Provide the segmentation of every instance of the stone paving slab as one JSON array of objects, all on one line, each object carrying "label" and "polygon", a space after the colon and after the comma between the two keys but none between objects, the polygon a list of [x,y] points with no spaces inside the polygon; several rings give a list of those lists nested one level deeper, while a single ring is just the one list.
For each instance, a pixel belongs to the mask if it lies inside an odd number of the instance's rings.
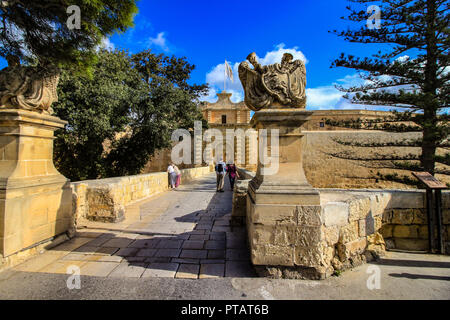
[{"label": "stone paving slab", "polygon": [[105,277],[109,275],[113,270],[119,266],[119,263],[115,262],[99,262],[95,261],[97,262],[87,262],[83,265],[82,266],[80,270],[80,275],[85,276],[90,276]]},{"label": "stone paving slab", "polygon": [[201,265],[199,278],[201,279],[206,278],[214,278],[223,277],[224,275],[225,269],[225,265],[222,263],[214,263],[210,264],[203,264]]},{"label": "stone paving slab", "polygon": [[174,278],[179,266],[177,263],[150,263],[146,269],[142,276],[143,278],[150,277],[165,277]]},{"label": "stone paving slab", "polygon": [[147,263],[139,262],[135,262],[131,263],[126,261],[127,262],[121,262],[109,275],[109,277],[126,277],[139,278],[144,273],[146,269]]},{"label": "stone paving slab", "polygon": [[200,265],[194,264],[180,264],[180,265],[177,272],[175,276],[176,278],[185,279],[197,279],[200,267]]}]

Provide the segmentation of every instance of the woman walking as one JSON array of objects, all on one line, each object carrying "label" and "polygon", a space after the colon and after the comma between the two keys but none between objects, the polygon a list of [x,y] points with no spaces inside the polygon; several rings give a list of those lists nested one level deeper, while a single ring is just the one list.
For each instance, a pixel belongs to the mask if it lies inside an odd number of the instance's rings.
[{"label": "woman walking", "polygon": [[176,173],[173,165],[170,163],[167,170],[169,177],[169,183],[173,191],[174,187],[175,189],[176,179]]},{"label": "woman walking", "polygon": [[227,165],[227,169],[226,170],[229,177],[230,185],[232,192],[234,188],[235,179],[240,177],[239,176],[239,175],[236,167],[234,163],[231,163]]},{"label": "woman walking", "polygon": [[172,164],[174,168],[176,175],[175,189],[176,187],[177,189],[180,184],[181,182],[181,172],[178,167],[174,164]]}]

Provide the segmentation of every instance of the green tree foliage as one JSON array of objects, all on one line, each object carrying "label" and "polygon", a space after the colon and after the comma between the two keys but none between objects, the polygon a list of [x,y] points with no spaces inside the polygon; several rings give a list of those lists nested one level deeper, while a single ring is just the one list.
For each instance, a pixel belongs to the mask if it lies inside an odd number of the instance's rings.
[{"label": "green tree foliage", "polygon": [[[419,169],[435,174],[436,163],[445,163],[446,156],[442,157],[437,154],[437,149],[448,145],[447,137],[449,133],[448,116],[444,109],[449,107],[450,88],[449,35],[449,23],[450,17],[449,2],[444,0],[348,0],[355,5],[347,7],[351,13],[342,19],[359,24],[359,28],[333,32],[339,36],[350,42],[369,44],[379,44],[371,57],[358,57],[342,53],[340,57],[333,62],[332,67],[343,67],[357,70],[364,81],[362,85],[338,89],[347,93],[345,97],[355,104],[391,106],[396,110],[389,118],[366,121],[360,119],[346,122],[326,121],[330,125],[373,130],[383,130],[391,132],[422,132],[422,138],[413,144],[421,148],[421,155],[415,159],[420,165],[414,164],[411,169]],[[381,10],[381,19],[380,28],[369,28],[366,24],[370,15],[366,11],[370,5],[377,5]],[[405,169],[408,165],[397,162],[398,168]],[[402,109],[406,112],[397,112]]]},{"label": "green tree foliage", "polygon": [[55,115],[70,122],[64,131],[58,131],[55,143],[55,162],[59,170],[73,181],[136,174],[140,173],[150,157],[158,149],[169,147],[172,131],[179,128],[192,129],[194,121],[203,119],[197,107],[197,97],[207,90],[207,85],[191,85],[187,82],[194,67],[183,58],[168,57],[163,55],[157,55],[147,51],[132,55],[122,51],[111,52],[101,49],[98,62],[94,67],[93,77],[89,78],[73,74],[67,70],[63,72],[59,87],[59,102],[54,105]]},{"label": "green tree foliage", "polygon": [[[61,67],[69,65],[75,67],[79,70],[87,70],[90,65],[95,62],[95,50],[102,40],[117,31],[122,32],[133,25],[133,18],[137,11],[136,0],[46,0],[42,1],[32,0],[8,0],[0,2],[0,55],[4,57],[11,55],[16,56],[25,61],[36,61],[42,65],[50,64]],[[80,9],[80,29],[68,29],[67,21],[73,12],[67,13],[68,6],[77,5]]]}]

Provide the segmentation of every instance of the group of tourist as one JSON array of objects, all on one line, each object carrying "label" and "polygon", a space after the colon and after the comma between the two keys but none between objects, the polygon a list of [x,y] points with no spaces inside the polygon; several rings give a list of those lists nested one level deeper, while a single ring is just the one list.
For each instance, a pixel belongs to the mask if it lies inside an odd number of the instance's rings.
[{"label": "group of tourist", "polygon": [[172,190],[177,189],[181,182],[181,172],[177,166],[175,164],[171,163],[170,163],[167,170],[169,177],[169,183],[171,187]]},{"label": "group of tourist", "polygon": [[228,175],[230,183],[230,187],[232,191],[233,190],[236,177],[237,178],[239,178],[238,172],[236,167],[234,163],[225,164],[222,159],[215,164],[215,170],[217,179],[216,190],[218,192],[224,192],[224,180],[226,175]]},{"label": "group of tourist", "polygon": [[[224,179],[227,174],[229,178],[231,191],[233,190],[235,181],[236,178],[240,178],[238,173],[237,168],[234,163],[225,164],[222,159],[215,164],[215,170],[217,179],[216,192],[224,192]],[[167,170],[169,177],[169,183],[172,190],[175,190],[180,185],[181,181],[181,172],[179,168],[173,163],[169,163]]]}]

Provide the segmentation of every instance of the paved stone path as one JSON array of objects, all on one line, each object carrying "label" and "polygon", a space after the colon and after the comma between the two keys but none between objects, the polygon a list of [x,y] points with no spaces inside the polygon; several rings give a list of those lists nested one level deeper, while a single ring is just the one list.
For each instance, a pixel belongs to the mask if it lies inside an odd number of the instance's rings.
[{"label": "paved stone path", "polygon": [[66,274],[69,267],[78,265],[82,276],[94,276],[114,278],[137,278],[160,277],[195,279],[200,278],[234,277],[251,277],[256,276],[250,263],[246,241],[245,228],[230,227],[230,222],[232,193],[227,180],[225,187],[226,193],[215,193],[215,176],[212,174],[187,185],[180,186],[178,190],[166,192],[128,207],[125,221],[117,224],[97,223],[86,223],[78,232],[75,238],[17,266],[13,270],[30,272]]}]

